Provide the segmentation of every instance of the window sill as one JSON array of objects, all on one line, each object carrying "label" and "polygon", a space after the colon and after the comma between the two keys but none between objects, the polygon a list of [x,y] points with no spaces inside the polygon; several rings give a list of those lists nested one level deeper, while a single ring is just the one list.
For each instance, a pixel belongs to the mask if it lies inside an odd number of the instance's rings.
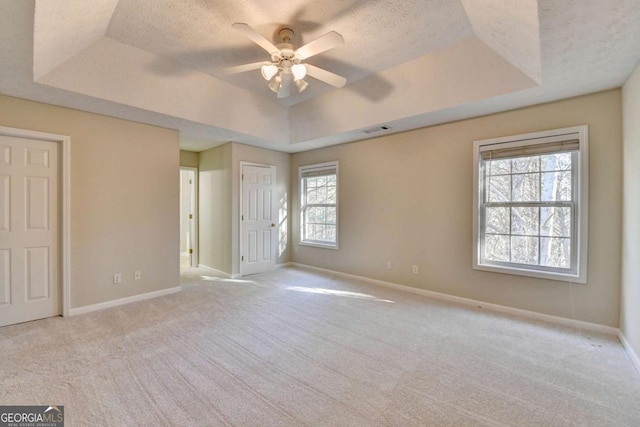
[{"label": "window sill", "polygon": [[299,242],[299,245],[302,246],[314,247],[328,249],[338,250],[338,245],[336,244],[326,244],[313,242],[303,241],[304,242]]},{"label": "window sill", "polygon": [[569,282],[580,284],[587,284],[586,276],[581,278],[579,275],[550,272],[535,270],[531,270],[523,268],[514,268],[483,264],[477,264],[472,267],[475,270],[485,271],[504,274],[516,275],[549,280]]}]

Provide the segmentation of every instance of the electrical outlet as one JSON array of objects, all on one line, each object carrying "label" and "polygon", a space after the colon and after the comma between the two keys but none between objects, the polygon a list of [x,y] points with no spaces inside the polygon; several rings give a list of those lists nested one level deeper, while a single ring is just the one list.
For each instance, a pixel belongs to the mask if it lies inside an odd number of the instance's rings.
[{"label": "electrical outlet", "polygon": [[114,284],[118,284],[122,283],[122,277],[121,273],[115,273],[113,277],[113,282]]},{"label": "electrical outlet", "polygon": [[141,278],[141,271],[135,271],[134,274],[134,280],[140,280]]},{"label": "electrical outlet", "polygon": [[413,264],[412,269],[413,274],[418,274],[419,272],[419,270],[418,265],[414,265]]},{"label": "electrical outlet", "polygon": [[386,266],[387,270],[391,270],[392,268],[392,264],[389,260],[389,262],[387,262]]}]

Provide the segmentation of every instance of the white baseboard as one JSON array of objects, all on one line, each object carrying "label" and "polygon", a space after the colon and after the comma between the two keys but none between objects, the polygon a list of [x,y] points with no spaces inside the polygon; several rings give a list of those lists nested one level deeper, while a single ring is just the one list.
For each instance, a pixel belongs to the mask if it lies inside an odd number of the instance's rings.
[{"label": "white baseboard", "polygon": [[640,372],[640,358],[624,335],[623,331],[619,331],[618,336],[619,339],[637,370]]},{"label": "white baseboard", "polygon": [[294,263],[290,262],[285,262],[287,263],[276,264],[276,269],[285,268],[290,267],[294,265]]},{"label": "white baseboard", "polygon": [[564,326],[573,327],[582,330],[616,336],[619,334],[619,329],[614,327],[539,313],[527,310],[514,308],[467,298],[455,296],[433,291],[426,290],[384,281],[340,272],[293,262],[291,266],[335,275],[347,278],[359,280],[368,283],[395,289],[436,299],[476,307],[480,306],[484,309],[492,311]]},{"label": "white baseboard", "polygon": [[72,316],[83,314],[108,308],[127,304],[148,299],[159,297],[179,292],[182,288],[180,286],[151,292],[113,300],[95,304],[70,309],[69,315]]},{"label": "white baseboard", "polygon": [[234,278],[232,274],[219,270],[209,266],[203,264],[199,264],[199,268],[202,268],[210,270],[214,273],[221,276],[225,278]]}]

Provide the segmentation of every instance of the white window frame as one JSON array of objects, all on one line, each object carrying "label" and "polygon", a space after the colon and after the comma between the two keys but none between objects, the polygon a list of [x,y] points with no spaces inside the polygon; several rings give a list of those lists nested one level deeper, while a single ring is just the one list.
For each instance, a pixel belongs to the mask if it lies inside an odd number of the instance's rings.
[{"label": "white window frame", "polygon": [[[588,125],[579,126],[546,131],[489,139],[474,141],[473,237],[473,269],[501,273],[586,284],[587,280],[588,228]],[[572,237],[572,250],[577,251],[575,271],[570,273],[548,269],[541,270],[534,267],[528,268],[520,264],[504,263],[482,263],[481,259],[482,241],[482,223],[481,212],[483,200],[482,163],[481,152],[491,145],[502,148],[510,148],[563,140],[569,138],[578,139],[579,143],[578,158],[574,170],[575,218],[574,230],[576,235]]]},{"label": "white window frame", "polygon": [[[339,232],[339,162],[337,161],[316,164],[306,165],[298,167],[299,175],[300,201],[299,205],[300,213],[300,222],[299,245],[331,249],[338,250]],[[336,201],[335,205],[336,211],[336,239],[335,243],[331,243],[309,240],[305,240],[305,221],[306,199],[305,188],[303,176],[304,172],[330,170],[335,168],[336,174]]]}]

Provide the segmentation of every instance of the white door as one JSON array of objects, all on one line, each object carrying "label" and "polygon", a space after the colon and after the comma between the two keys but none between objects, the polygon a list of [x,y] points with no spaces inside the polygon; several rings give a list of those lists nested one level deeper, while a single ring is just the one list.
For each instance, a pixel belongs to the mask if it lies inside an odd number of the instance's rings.
[{"label": "white door", "polygon": [[58,212],[59,206],[58,159],[58,143],[5,136],[0,136],[0,326],[54,316],[61,314],[59,268],[59,235]]},{"label": "white door", "polygon": [[180,230],[181,236],[180,247],[181,257],[186,256],[188,260],[188,265],[192,267],[198,267],[197,250],[197,190],[197,171],[195,168],[181,167],[180,174],[181,207],[180,208]]},{"label": "white door", "polygon": [[275,268],[276,260],[276,225],[277,221],[274,201],[275,193],[275,179],[276,171],[274,166],[257,166],[244,164],[242,168],[242,177],[241,248],[241,271],[243,275],[253,274],[268,271]]}]

